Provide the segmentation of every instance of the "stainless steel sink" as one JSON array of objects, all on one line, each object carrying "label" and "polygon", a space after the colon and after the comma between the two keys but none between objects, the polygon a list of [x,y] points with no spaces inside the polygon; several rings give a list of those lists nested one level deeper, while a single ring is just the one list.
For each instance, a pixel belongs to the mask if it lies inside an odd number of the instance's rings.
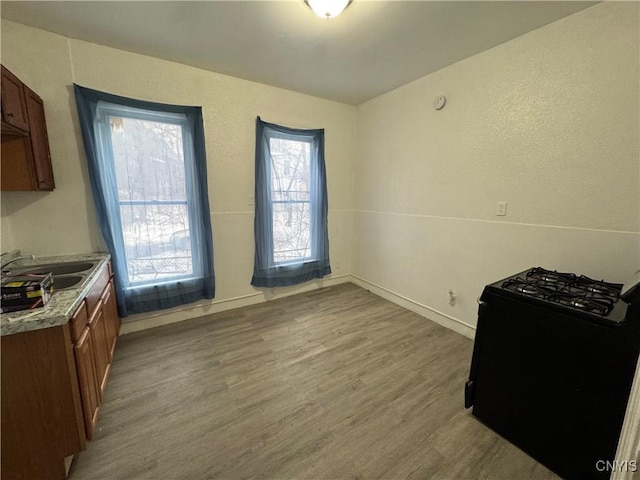
[{"label": "stainless steel sink", "polygon": [[54,276],[54,292],[57,290],[63,290],[76,287],[85,280],[86,276],[80,275],[66,275],[62,276]]},{"label": "stainless steel sink", "polygon": [[64,262],[39,264],[10,268],[10,273],[14,275],[45,275],[52,272],[54,279],[53,286],[55,291],[65,290],[79,287],[87,278],[91,270],[99,263],[97,261],[84,261]]},{"label": "stainless steel sink", "polygon": [[12,273],[27,274],[27,273],[34,274],[42,274],[53,273],[53,275],[62,275],[85,272],[93,268],[97,264],[95,262],[82,261],[84,262],[72,262],[35,265],[14,270]]}]

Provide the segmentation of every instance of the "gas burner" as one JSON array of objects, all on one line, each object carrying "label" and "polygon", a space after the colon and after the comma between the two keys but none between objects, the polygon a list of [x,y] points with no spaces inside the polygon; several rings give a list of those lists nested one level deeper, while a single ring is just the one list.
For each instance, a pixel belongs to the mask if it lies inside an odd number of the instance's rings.
[{"label": "gas burner", "polygon": [[622,284],[609,283],[601,280],[597,281],[585,276],[580,276],[576,281],[576,286],[584,289],[588,292],[597,296],[608,297],[612,298],[614,301],[618,299],[622,288]]},{"label": "gas burner", "polygon": [[558,275],[554,273],[543,273],[540,277],[541,280],[549,282],[557,282],[559,279]]},{"label": "gas burner", "polygon": [[593,284],[586,287],[586,289],[590,292],[603,295],[606,295],[611,293],[609,288],[600,284]]},{"label": "gas burner", "polygon": [[574,299],[569,302],[571,306],[582,309],[586,309],[588,307],[588,303],[589,302],[584,299],[580,298],[575,298],[577,299]]},{"label": "gas burner", "polygon": [[548,295],[556,290],[556,285],[538,281],[526,280],[519,277],[505,281],[502,285],[502,288],[524,294],[530,296],[541,298],[544,298]]},{"label": "gas burner", "polygon": [[528,284],[521,284],[523,285],[518,285],[514,288],[518,291],[522,293],[530,295],[538,293],[539,289],[534,285]]},{"label": "gas burner", "polygon": [[541,267],[535,267],[527,272],[526,275],[527,279],[538,280],[551,283],[567,283],[575,281],[576,277],[574,274],[547,270]]},{"label": "gas burner", "polygon": [[560,282],[546,279],[546,280],[541,279],[541,280],[532,281],[536,286],[550,293],[557,291],[561,289],[567,285],[564,282]]},{"label": "gas burner", "polygon": [[594,313],[603,316],[607,316],[614,306],[615,300],[610,298],[593,296],[592,294],[577,295],[570,292],[557,292],[549,296],[548,300],[552,302],[572,307],[577,309]]}]

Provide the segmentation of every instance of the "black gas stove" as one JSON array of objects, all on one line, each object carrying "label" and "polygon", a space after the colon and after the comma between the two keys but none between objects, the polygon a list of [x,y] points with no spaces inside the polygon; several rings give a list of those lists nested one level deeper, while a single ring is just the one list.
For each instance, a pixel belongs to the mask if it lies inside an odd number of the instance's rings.
[{"label": "black gas stove", "polygon": [[493,289],[500,289],[531,300],[555,305],[569,312],[574,312],[584,319],[603,324],[618,324],[625,321],[627,314],[627,303],[620,301],[623,284],[606,282],[602,280],[595,280],[586,276],[549,270],[540,267],[536,267],[495,283],[487,287]]},{"label": "black gas stove", "polygon": [[597,280],[581,275],[535,267],[486,286],[479,300],[478,319],[469,379],[465,386],[465,407],[473,407],[473,416],[565,479],[608,479],[611,472],[597,466],[613,461],[640,350],[640,273],[627,285]]}]

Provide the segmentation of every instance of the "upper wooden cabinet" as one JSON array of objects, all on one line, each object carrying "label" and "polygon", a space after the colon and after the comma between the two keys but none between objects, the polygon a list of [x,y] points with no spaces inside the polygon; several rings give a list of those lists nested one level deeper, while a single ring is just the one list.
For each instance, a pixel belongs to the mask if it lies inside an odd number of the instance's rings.
[{"label": "upper wooden cabinet", "polygon": [[[29,130],[27,113],[23,84],[19,79],[3,66],[1,69],[1,87],[2,93],[1,97],[2,115],[2,122],[21,131],[26,132]],[[3,125],[3,130],[5,129],[5,125]]]},{"label": "upper wooden cabinet", "polygon": [[1,90],[2,120],[1,190],[40,190],[49,191],[54,189],[55,185],[53,176],[43,103],[39,96],[2,65],[1,70],[2,79]]},{"label": "upper wooden cabinet", "polygon": [[55,186],[54,181],[44,111],[44,105],[40,97],[27,87],[25,85],[25,92],[27,111],[29,122],[29,129],[34,162],[37,186],[37,190],[53,190]]}]

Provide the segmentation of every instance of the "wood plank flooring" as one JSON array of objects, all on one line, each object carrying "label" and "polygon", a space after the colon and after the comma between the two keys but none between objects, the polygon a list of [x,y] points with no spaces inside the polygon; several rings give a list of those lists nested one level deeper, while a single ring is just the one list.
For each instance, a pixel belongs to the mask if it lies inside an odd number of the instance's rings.
[{"label": "wood plank flooring", "polygon": [[70,480],[153,479],[348,479],[400,478],[423,479],[550,479],[558,477],[478,422],[463,406],[463,385],[467,377],[472,347],[470,340],[353,285],[344,284],[270,302],[120,337],[93,443],[75,459],[69,476]]}]

